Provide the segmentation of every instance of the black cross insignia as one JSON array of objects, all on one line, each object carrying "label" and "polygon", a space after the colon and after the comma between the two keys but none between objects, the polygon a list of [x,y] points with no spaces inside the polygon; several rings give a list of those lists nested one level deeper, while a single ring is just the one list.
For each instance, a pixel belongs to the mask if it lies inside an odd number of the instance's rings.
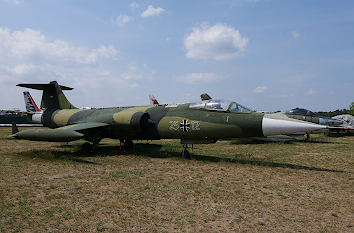
[{"label": "black cross insignia", "polygon": [[180,124],[180,130],[181,128],[184,132],[188,132],[188,131],[190,127],[190,122],[189,124],[188,120],[183,120]]}]

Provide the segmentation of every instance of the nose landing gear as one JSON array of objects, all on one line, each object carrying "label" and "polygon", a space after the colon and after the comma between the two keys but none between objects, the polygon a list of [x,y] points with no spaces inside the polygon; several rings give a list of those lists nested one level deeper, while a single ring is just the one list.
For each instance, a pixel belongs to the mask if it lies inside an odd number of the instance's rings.
[{"label": "nose landing gear", "polygon": [[190,153],[189,153],[188,149],[188,145],[187,144],[183,144],[183,149],[181,155],[183,158],[191,159]]},{"label": "nose landing gear", "polygon": [[86,154],[92,154],[94,150],[94,146],[95,148],[94,144],[87,142],[83,144],[82,147],[82,151]]},{"label": "nose landing gear", "polygon": [[91,154],[93,153],[96,146],[98,145],[102,138],[100,137],[95,137],[90,140],[92,143],[87,142],[82,145],[82,151],[86,154]]}]

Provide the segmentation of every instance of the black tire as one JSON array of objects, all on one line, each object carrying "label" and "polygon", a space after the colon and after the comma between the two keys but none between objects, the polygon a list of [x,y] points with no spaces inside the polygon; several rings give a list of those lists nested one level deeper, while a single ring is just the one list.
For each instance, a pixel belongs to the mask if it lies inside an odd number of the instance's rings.
[{"label": "black tire", "polygon": [[129,150],[133,149],[133,145],[134,145],[132,140],[124,140],[124,149]]},{"label": "black tire", "polygon": [[93,153],[94,145],[90,143],[87,142],[82,145],[82,149],[85,154],[91,154]]},{"label": "black tire", "polygon": [[184,149],[183,151],[182,149],[182,157],[190,160],[191,158],[189,151]]}]

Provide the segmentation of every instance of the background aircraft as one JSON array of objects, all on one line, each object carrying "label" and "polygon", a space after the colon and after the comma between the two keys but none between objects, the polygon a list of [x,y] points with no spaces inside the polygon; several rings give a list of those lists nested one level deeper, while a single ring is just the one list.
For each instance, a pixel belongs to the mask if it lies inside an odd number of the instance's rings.
[{"label": "background aircraft", "polygon": [[150,94],[149,97],[151,106],[152,105],[159,105],[159,103],[155,97],[155,96]]},{"label": "background aircraft", "polygon": [[26,113],[18,111],[12,110],[0,110],[0,126],[11,126],[14,122],[14,124],[18,124],[22,126],[25,126],[31,123],[28,119]]},{"label": "background aircraft", "polygon": [[297,119],[314,123],[322,125],[334,126],[338,126],[343,124],[344,122],[341,120],[332,119],[330,118],[318,115],[309,110],[300,108],[295,108],[288,111],[285,111],[284,114],[291,118]]},{"label": "background aircraft", "polygon": [[28,120],[29,118],[30,123],[41,124],[41,119],[43,112],[37,105],[32,97],[28,91],[24,92],[23,91],[24,98],[27,114]]}]

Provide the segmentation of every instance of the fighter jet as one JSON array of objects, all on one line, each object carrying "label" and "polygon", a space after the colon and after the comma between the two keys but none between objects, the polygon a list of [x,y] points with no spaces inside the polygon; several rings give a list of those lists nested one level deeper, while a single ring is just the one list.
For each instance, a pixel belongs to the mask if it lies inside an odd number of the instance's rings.
[{"label": "fighter jet", "polygon": [[300,108],[295,108],[288,111],[285,111],[284,114],[291,118],[310,122],[322,125],[334,126],[338,126],[343,124],[344,122],[340,120],[333,119],[315,114],[315,113],[309,110]]},{"label": "fighter jet", "polygon": [[127,146],[132,146],[132,140],[180,139],[183,146],[182,157],[190,158],[188,144],[215,143],[218,139],[266,136],[284,134],[291,134],[297,132],[306,132],[327,127],[294,119],[288,120],[275,119],[267,117],[263,114],[252,111],[234,101],[206,100],[196,103],[189,103],[169,105],[157,105],[88,109],[79,109],[70,103],[64,94],[62,90],[70,90],[74,88],[59,85],[55,80],[47,84],[18,84],[17,86],[35,89],[43,91],[41,108],[45,109],[42,115],[41,122],[50,129],[32,129],[15,133],[10,137],[38,141],[68,142],[82,139],[89,141],[82,146],[85,151],[90,152],[104,138],[118,139]]},{"label": "fighter jet", "polygon": [[331,118],[334,120],[342,121],[344,123],[339,126],[344,129],[330,129],[330,134],[335,135],[341,135],[339,134],[346,135],[354,135],[354,116],[353,116],[349,114],[344,114],[342,115],[338,115]]},{"label": "fighter jet", "polygon": [[288,119],[295,119],[313,123],[321,125],[328,126],[327,128],[323,129],[319,129],[308,132],[299,132],[288,136],[296,137],[306,135],[306,139],[309,140],[310,138],[310,134],[326,133],[330,130],[343,130],[344,128],[339,126],[344,123],[343,122],[343,121],[333,119],[318,115],[309,110],[300,108],[296,108],[289,110],[270,114],[266,114],[266,116],[277,117],[275,118],[287,120]]}]

